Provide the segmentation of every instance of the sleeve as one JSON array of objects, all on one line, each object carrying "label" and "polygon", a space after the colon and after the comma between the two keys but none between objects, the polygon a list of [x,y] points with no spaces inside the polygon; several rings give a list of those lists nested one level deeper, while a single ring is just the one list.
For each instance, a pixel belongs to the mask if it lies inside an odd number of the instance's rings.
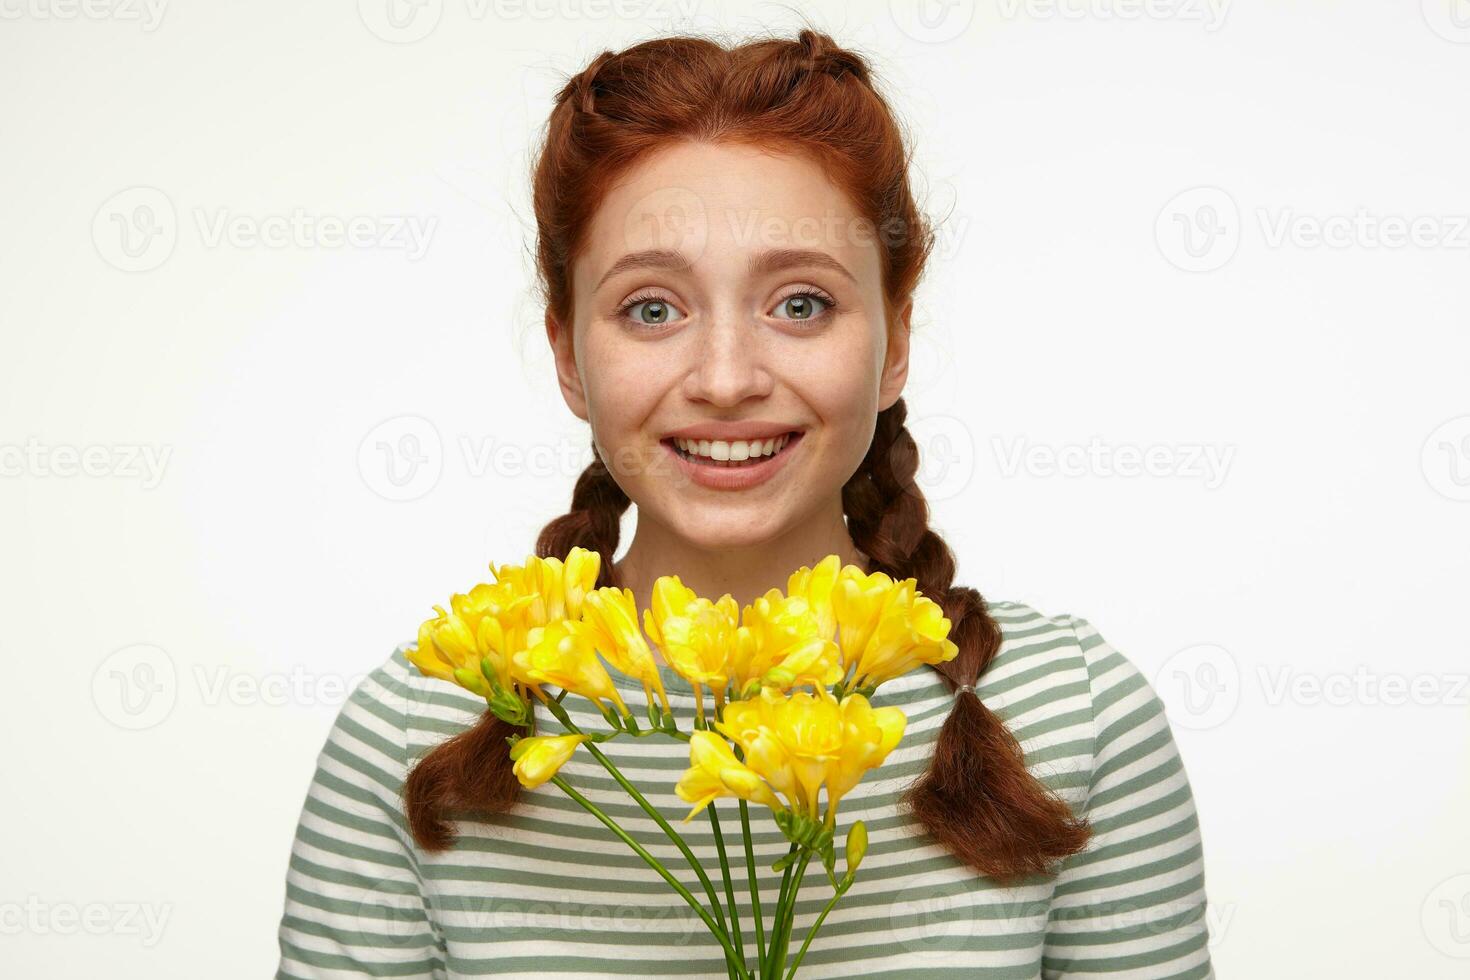
[{"label": "sleeve", "polygon": [[1086,850],[1065,859],[1058,873],[1047,923],[1043,960],[1043,978],[1127,977],[1139,980],[1214,978],[1209,951],[1202,843],[1191,788],[1160,698],[1134,664],[1112,647],[1087,620],[1069,616],[1084,656],[1091,685],[1094,720],[1094,760],[1085,809],[1094,834]]},{"label": "sleeve", "polygon": [[285,884],[284,912],[278,930],[280,958],[276,980],[343,980],[366,977],[443,978],[445,949],[429,911],[399,796],[406,769],[406,714],[411,692],[409,665],[399,648],[389,661],[362,678],[345,701],[321,749],[295,832]]}]

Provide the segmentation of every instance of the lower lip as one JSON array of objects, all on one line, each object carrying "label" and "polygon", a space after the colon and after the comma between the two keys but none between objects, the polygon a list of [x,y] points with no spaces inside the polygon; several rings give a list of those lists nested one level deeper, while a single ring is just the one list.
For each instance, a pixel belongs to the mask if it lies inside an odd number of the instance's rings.
[{"label": "lower lip", "polygon": [[755,463],[745,463],[738,466],[723,466],[700,463],[684,456],[669,442],[661,443],[674,459],[681,472],[697,485],[716,490],[743,490],[759,485],[771,479],[783,466],[804,438],[804,433],[793,433],[780,451]]}]

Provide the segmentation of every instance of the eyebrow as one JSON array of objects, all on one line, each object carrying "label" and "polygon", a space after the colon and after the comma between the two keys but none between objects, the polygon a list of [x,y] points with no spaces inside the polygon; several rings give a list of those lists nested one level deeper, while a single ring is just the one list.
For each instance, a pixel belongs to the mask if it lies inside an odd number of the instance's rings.
[{"label": "eyebrow", "polygon": [[[793,266],[805,266],[821,268],[840,274],[850,281],[856,283],[856,279],[846,267],[825,252],[808,249],[771,249],[753,255],[747,265],[747,271],[753,275],[766,273]],[[624,255],[611,266],[594,288],[599,288],[611,278],[626,271],[643,268],[687,271],[692,265],[682,253],[669,249],[648,249]]]}]

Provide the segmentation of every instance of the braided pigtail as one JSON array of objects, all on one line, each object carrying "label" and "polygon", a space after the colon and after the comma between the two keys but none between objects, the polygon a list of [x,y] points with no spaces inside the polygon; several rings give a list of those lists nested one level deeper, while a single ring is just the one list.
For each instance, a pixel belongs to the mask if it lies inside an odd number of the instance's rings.
[{"label": "braided pigtail", "polygon": [[[404,809],[413,838],[425,851],[442,851],[452,846],[455,838],[448,812],[455,807],[499,814],[512,809],[522,790],[507,751],[506,738],[523,731],[486,710],[474,725],[446,739],[424,755],[409,772],[403,787]],[[596,587],[613,584],[612,561],[620,537],[620,517],[631,503],[611,475],[594,446],[594,459],[576,481],[570,510],[549,523],[537,537],[536,556],[564,558],[575,545],[600,552],[602,560]]]},{"label": "braided pigtail", "polygon": [[1086,847],[1091,828],[1027,770],[1019,741],[973,690],[998,651],[1002,635],[978,590],[953,584],[956,562],[947,544],[928,525],[928,504],[914,480],[919,461],[917,447],[905,424],[907,408],[902,398],[879,414],[873,442],[864,461],[842,492],[849,531],[856,546],[870,559],[870,571],[881,571],[897,579],[915,578],[919,590],[939,604],[952,623],[950,637],[959,648],[955,659],[934,666],[951,691],[960,691],[942,727],[930,767],[904,792],[901,803],[942,845],[974,869],[1002,881],[1051,871],[1050,863]]}]

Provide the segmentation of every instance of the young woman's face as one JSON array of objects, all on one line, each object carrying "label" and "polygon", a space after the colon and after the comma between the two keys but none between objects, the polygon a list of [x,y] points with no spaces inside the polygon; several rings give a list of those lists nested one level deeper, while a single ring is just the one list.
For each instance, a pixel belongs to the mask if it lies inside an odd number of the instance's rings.
[{"label": "young woman's face", "polygon": [[[900,397],[907,371],[909,303],[899,311],[891,332],[886,326],[877,235],[813,162],[745,147],[682,143],[661,149],[636,165],[602,202],[573,270],[574,315],[570,330],[547,317],[561,388],[571,410],[590,424],[599,453],[644,520],[652,518],[701,547],[749,546],[773,538],[838,501],[841,488],[859,466],[872,439],[876,415]],[[755,453],[781,448],[785,447],[752,466]],[[684,458],[682,446],[704,457]]]}]

